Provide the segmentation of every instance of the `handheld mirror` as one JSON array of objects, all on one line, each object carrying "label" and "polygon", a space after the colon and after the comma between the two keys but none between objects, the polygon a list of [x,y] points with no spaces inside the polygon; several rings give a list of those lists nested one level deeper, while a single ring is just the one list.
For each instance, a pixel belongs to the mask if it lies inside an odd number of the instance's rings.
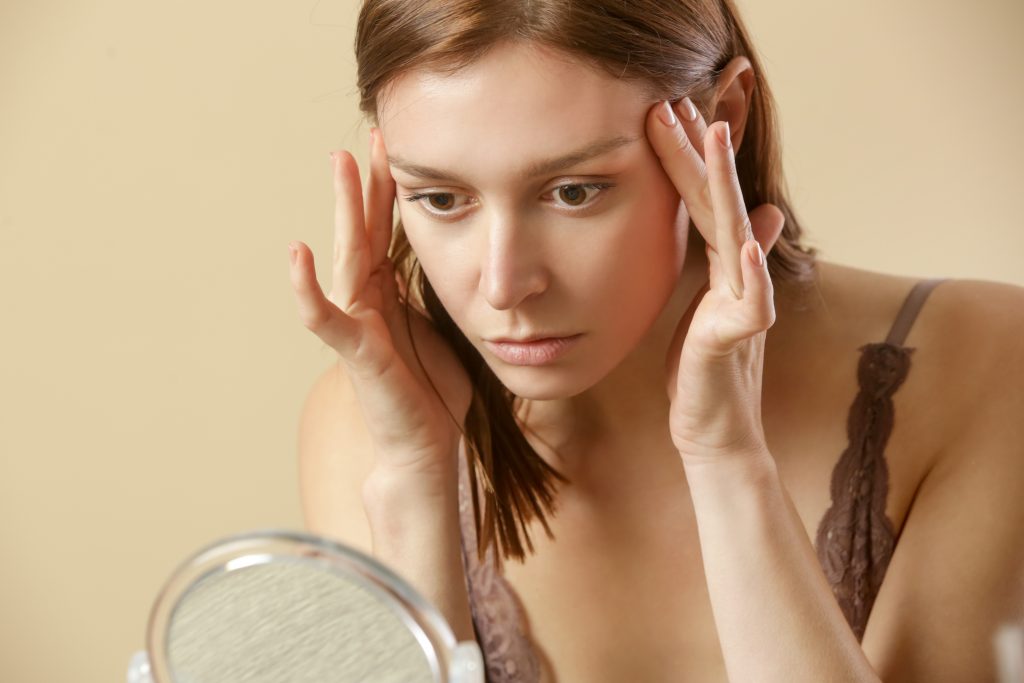
[{"label": "handheld mirror", "polygon": [[231,536],[201,549],[176,569],[159,594],[149,615],[145,650],[134,654],[128,670],[128,683],[421,683],[484,683],[482,652],[475,641],[459,643],[441,614],[398,575],[368,555],[320,536],[291,531],[267,530]]}]

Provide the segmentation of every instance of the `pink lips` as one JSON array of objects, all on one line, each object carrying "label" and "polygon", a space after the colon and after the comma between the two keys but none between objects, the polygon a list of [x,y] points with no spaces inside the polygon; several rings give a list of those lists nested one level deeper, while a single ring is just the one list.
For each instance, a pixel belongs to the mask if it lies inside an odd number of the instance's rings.
[{"label": "pink lips", "polygon": [[572,348],[583,334],[578,334],[570,337],[542,339],[524,343],[484,341],[489,350],[505,362],[515,365],[533,366],[550,363],[562,356]]}]

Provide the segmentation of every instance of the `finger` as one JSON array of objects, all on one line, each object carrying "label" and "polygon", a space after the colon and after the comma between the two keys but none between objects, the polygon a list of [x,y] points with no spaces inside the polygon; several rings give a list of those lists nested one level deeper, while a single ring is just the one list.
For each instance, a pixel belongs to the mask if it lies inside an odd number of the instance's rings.
[{"label": "finger", "polygon": [[357,322],[340,312],[335,305],[326,298],[317,280],[313,254],[303,242],[295,242],[290,245],[295,252],[290,269],[290,276],[298,307],[300,319],[304,325],[343,356],[350,357],[357,347],[358,331]]},{"label": "finger", "polygon": [[769,329],[775,323],[775,313],[773,287],[767,266],[767,261],[758,241],[751,239],[742,245],[741,251],[742,269],[745,290],[744,301],[747,311],[747,318],[751,325],[750,335]]},{"label": "finger", "polygon": [[292,244],[296,251],[291,270],[291,279],[299,304],[300,317],[305,325],[338,353],[340,360],[345,361],[345,371],[359,399],[361,409],[366,411],[375,444],[385,451],[398,449],[408,443],[396,444],[395,434],[405,435],[409,430],[407,416],[416,417],[421,409],[422,397],[409,390],[416,385],[405,362],[396,362],[394,345],[382,318],[370,314],[362,320],[347,315],[325,298],[317,282],[311,251],[301,241]]},{"label": "finger", "polygon": [[692,220],[706,242],[714,248],[716,244],[715,225],[712,201],[708,185],[704,145],[706,125],[700,114],[694,109],[695,121],[687,120],[685,113],[688,109],[682,101],[672,108],[672,124],[666,124],[662,118],[664,102],[660,102],[649,108],[646,126],[646,134],[663,167],[683,201]]},{"label": "finger", "polygon": [[365,214],[365,221],[370,247],[370,270],[376,270],[386,258],[392,237],[395,191],[395,183],[390,173],[382,138],[379,129],[370,129],[370,171],[367,183]]},{"label": "finger", "polygon": [[742,245],[752,238],[752,228],[746,210],[735,165],[728,122],[712,123],[705,135],[705,156],[707,161],[708,179],[715,218],[716,249],[721,259],[721,264],[727,282],[735,297],[740,300],[743,296],[743,273],[740,258]]},{"label": "finger", "polygon": [[721,288],[721,282],[723,275],[721,263],[721,258],[717,251],[709,246],[705,247],[709,270],[709,286],[712,288]]},{"label": "finger", "polygon": [[733,305],[734,315],[724,315],[715,327],[716,344],[708,353],[713,357],[725,358],[734,354],[740,345],[748,343],[750,339],[770,328],[775,323],[775,312],[773,287],[767,265],[767,261],[756,240],[752,239],[742,244],[740,250],[740,266],[744,280],[744,295],[742,300]]},{"label": "finger", "polygon": [[666,359],[666,366],[667,390],[670,401],[674,401],[677,392],[678,378],[678,371],[681,350],[694,315],[705,295],[710,290],[710,282],[705,282],[694,296],[689,307],[680,320],[670,344]]},{"label": "finger", "polygon": [[347,150],[333,154],[333,182],[335,194],[335,222],[332,273],[332,284],[329,298],[343,311],[347,311],[358,298],[371,272],[369,243],[364,225],[363,201],[358,166],[353,156]]}]

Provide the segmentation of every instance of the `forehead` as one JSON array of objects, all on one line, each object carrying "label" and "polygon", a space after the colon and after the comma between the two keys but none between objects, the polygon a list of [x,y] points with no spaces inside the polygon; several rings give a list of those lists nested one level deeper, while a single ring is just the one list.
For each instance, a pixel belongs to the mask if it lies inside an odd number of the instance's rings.
[{"label": "forehead", "polygon": [[505,179],[522,163],[586,145],[594,140],[612,135],[644,135],[645,114],[651,102],[640,85],[619,79],[561,53],[527,44],[498,46],[472,65],[451,76],[410,71],[394,81],[379,102],[379,122],[389,153],[427,165],[458,166],[469,177],[485,176],[498,177],[506,169]]}]

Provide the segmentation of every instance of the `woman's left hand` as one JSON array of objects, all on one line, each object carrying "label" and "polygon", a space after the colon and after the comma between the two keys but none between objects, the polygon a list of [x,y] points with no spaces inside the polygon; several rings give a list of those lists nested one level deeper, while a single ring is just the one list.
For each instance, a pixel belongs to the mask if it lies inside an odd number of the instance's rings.
[{"label": "woman's left hand", "polygon": [[775,205],[764,204],[747,213],[738,180],[728,122],[714,122],[709,128],[694,107],[694,121],[686,120],[687,101],[672,107],[672,123],[663,122],[669,107],[662,101],[649,110],[646,125],[648,139],[707,245],[710,281],[696,295],[691,318],[687,315],[680,322],[667,356],[667,388],[670,401],[670,433],[685,464],[741,458],[759,458],[768,455],[761,419],[761,398],[765,335],[776,319],[772,286],[764,254],[769,252],[783,229],[784,215]]}]

